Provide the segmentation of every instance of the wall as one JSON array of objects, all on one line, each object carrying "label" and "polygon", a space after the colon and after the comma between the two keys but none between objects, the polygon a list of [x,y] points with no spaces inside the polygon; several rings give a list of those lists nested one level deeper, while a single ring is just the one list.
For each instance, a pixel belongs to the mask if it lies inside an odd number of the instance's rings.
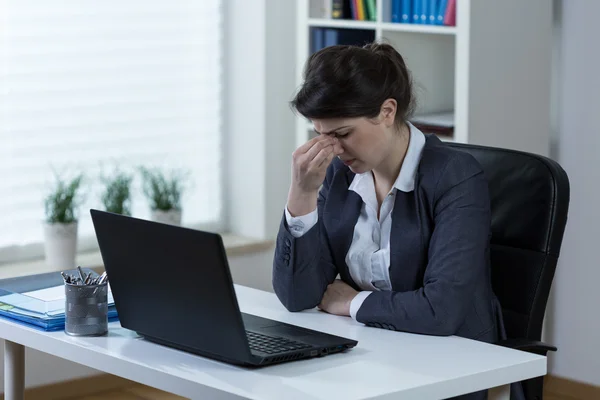
[{"label": "wall", "polygon": [[[26,349],[26,387],[32,387],[98,374],[99,372],[93,369],[57,358],[31,349]],[[229,261],[234,282],[244,285],[264,290],[273,291],[270,285],[273,249],[264,251],[250,254],[231,257]],[[1,340],[0,359],[4,357],[4,344]],[[0,379],[0,392],[4,391],[4,382]],[[3,363],[0,363],[0,376],[3,376]]]},{"label": "wall", "polygon": [[226,85],[226,115],[229,151],[226,158],[229,180],[226,196],[230,213],[229,222],[233,232],[243,236],[271,239],[276,234],[286,201],[291,175],[291,155],[295,147],[295,118],[288,105],[295,91],[295,2],[277,0],[227,1],[228,29],[226,33],[227,52],[226,59],[228,81]]},{"label": "wall", "polygon": [[600,386],[600,349],[598,345],[600,334],[600,319],[597,312],[600,296],[598,285],[600,281],[600,270],[597,257],[597,242],[600,231],[600,188],[598,184],[600,176],[600,127],[598,120],[600,109],[600,48],[597,43],[600,33],[597,17],[600,13],[600,2],[592,0],[564,0],[557,3],[557,28],[560,32],[558,66],[556,118],[555,156],[569,174],[571,186],[571,202],[567,227],[553,287],[546,326],[547,330],[546,339],[558,347],[559,351],[551,356],[550,373],[556,375]]},{"label": "wall", "polygon": [[266,183],[266,201],[265,228],[268,237],[274,237],[279,227],[288,193],[291,180],[291,156],[295,148],[295,117],[289,106],[289,102],[295,93],[296,7],[295,1],[267,0],[266,49],[266,63],[268,82],[266,93],[266,105],[264,114],[266,129],[266,139],[264,143],[266,150],[266,164],[269,171]]},{"label": "wall", "polygon": [[263,117],[265,108],[266,84],[265,1],[246,2],[239,0],[226,1],[226,25],[225,84],[225,113],[224,118],[228,153],[224,159],[228,173],[226,178],[227,190],[225,194],[229,219],[228,224],[234,232],[243,236],[256,237],[265,237],[265,182],[266,178],[265,148],[266,122]]}]

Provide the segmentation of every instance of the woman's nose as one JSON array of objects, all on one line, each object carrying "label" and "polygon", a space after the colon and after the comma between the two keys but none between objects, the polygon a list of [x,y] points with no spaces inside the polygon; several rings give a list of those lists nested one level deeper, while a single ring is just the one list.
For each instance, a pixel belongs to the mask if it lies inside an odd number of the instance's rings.
[{"label": "woman's nose", "polygon": [[344,151],[343,147],[340,141],[336,138],[334,140],[334,150],[337,155],[339,155],[343,153]]}]

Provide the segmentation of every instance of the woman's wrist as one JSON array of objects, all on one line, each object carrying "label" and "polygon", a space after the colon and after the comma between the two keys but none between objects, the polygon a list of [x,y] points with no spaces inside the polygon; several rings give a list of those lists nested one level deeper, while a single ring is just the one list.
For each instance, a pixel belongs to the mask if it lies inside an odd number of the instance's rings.
[{"label": "woman's wrist", "polygon": [[317,202],[318,192],[306,192],[292,187],[289,193],[287,205],[289,214],[294,217],[300,216],[308,214],[313,211],[317,208]]}]

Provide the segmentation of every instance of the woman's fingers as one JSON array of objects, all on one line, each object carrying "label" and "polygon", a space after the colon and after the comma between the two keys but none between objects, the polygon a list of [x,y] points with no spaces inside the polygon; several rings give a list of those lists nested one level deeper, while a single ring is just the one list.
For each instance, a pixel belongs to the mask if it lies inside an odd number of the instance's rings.
[{"label": "woman's fingers", "polygon": [[306,153],[311,147],[319,141],[324,139],[324,137],[319,135],[311,139],[300,146],[296,149],[296,153],[302,154]]},{"label": "woman's fingers", "polygon": [[323,181],[326,170],[333,158],[337,155],[342,154],[343,150],[338,138],[322,135],[310,140],[306,143],[298,148],[293,154],[293,183],[299,187],[302,191],[310,192],[318,190]]},{"label": "woman's fingers", "polygon": [[333,145],[332,147],[331,145],[324,148],[314,157],[310,164],[310,168],[312,169],[316,169],[320,168],[323,164],[326,161],[329,166],[329,162],[333,159],[334,153]]},{"label": "woman's fingers", "polygon": [[322,150],[332,148],[333,146],[332,139],[325,137],[324,139],[316,142],[305,154],[305,158],[306,162],[311,163],[317,156]]},{"label": "woman's fingers", "polygon": [[[320,135],[310,140],[299,147],[296,151],[300,155],[308,155],[315,147],[320,148],[320,146],[326,145],[330,143],[332,139],[324,135]],[[311,159],[315,157],[318,152],[311,155]]]}]

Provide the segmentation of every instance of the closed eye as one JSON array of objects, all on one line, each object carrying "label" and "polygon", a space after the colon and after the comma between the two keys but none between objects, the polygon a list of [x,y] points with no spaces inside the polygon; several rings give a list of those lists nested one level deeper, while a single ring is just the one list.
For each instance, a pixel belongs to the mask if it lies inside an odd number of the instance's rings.
[{"label": "closed eye", "polygon": [[[336,130],[322,133],[317,131],[314,127],[313,130],[317,135],[324,135],[331,136],[339,138],[342,138],[349,135],[351,133],[352,133],[353,129],[350,129],[345,131],[341,131],[341,132]],[[350,128],[347,126],[342,127],[338,128],[340,130]]]}]

